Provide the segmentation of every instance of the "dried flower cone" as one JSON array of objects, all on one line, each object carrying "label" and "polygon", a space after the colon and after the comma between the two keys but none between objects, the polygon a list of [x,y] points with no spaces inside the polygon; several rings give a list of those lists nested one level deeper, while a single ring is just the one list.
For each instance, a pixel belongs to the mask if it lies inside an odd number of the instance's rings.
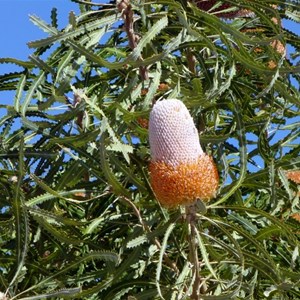
[{"label": "dried flower cone", "polygon": [[212,8],[216,5],[217,1],[215,0],[193,0],[193,1],[197,6],[200,9],[205,11],[209,11],[219,17],[223,18],[227,18],[229,19],[239,17],[253,17],[254,13],[249,10],[245,9],[240,9],[226,12],[226,8],[227,10],[233,6],[229,3],[225,3],[212,10]]},{"label": "dried flower cone", "polygon": [[150,115],[149,126],[149,136],[151,153],[150,174],[151,185],[158,200],[163,206],[170,207],[181,205],[191,204],[198,199],[207,201],[216,196],[219,180],[217,169],[211,157],[202,152],[199,140],[198,133],[193,122],[193,120],[184,104],[181,101],[174,99],[159,101],[155,104]]}]

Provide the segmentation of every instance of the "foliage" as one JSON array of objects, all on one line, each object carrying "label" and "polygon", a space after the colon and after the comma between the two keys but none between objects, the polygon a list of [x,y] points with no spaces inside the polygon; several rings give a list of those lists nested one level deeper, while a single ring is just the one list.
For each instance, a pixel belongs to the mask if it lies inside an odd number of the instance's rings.
[{"label": "foliage", "polygon": [[[299,109],[300,105],[299,80],[299,37],[276,21],[281,20],[299,24],[299,1],[228,1],[233,7],[224,9],[231,12],[236,4],[255,13],[252,17],[221,18],[215,13],[220,5],[216,0],[215,9],[205,13],[192,2],[167,0],[122,2],[105,4],[74,0],[81,7],[78,17],[71,12],[68,25],[62,29],[57,28],[58,10],[52,9],[50,25],[36,16],[30,16],[31,21],[48,35],[44,39],[27,43],[34,51],[27,62],[3,57],[0,62],[18,65],[21,71],[0,75],[1,91],[11,90],[15,92],[11,105],[0,105],[7,113],[1,117],[0,180],[1,205],[0,224],[0,291],[6,293],[7,299],[59,299],[67,297],[85,299],[300,299],[300,274],[299,241],[300,225],[299,186],[286,177],[285,170],[299,170]],[[202,146],[215,158],[221,179],[218,197],[206,206],[199,202],[197,212],[184,211],[180,208],[168,211],[158,205],[148,183],[149,144],[146,125],[152,102],[162,98],[179,98],[188,106],[199,129]],[[273,45],[278,41],[289,50],[288,56]]]}]

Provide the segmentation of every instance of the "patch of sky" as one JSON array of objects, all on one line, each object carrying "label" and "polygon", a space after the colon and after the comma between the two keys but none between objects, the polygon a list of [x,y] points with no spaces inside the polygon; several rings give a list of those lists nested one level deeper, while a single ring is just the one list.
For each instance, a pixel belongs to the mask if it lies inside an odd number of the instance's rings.
[{"label": "patch of sky", "polygon": [[140,143],[140,139],[137,137],[133,135],[129,135],[131,136],[124,136],[120,139],[122,140],[124,144],[131,144],[135,145]]},{"label": "patch of sky", "polygon": [[294,26],[297,24],[293,21],[288,19],[283,19],[282,22],[282,24],[284,28],[289,28],[287,29],[297,35],[299,34],[299,30],[300,30],[298,26]]},{"label": "patch of sky", "polygon": [[[247,145],[246,145],[248,156],[247,166],[247,170],[252,173],[256,172],[264,168],[264,161],[263,159],[257,150],[258,137],[255,134],[251,133],[246,133],[246,135]],[[231,153],[228,155],[226,157],[231,166],[232,166],[236,167],[240,165],[240,155],[239,150],[240,150],[238,141],[234,138],[229,138],[226,142],[228,147],[230,148]]]},{"label": "patch of sky", "polygon": [[129,187],[129,190],[134,191],[138,190],[137,189],[137,187],[133,185]]},{"label": "patch of sky", "polygon": [[227,139],[226,142],[231,149],[230,148],[231,152],[235,152],[235,150],[238,154],[239,149],[238,151],[239,144],[238,140],[235,138],[231,137]]},{"label": "patch of sky", "polygon": [[0,212],[1,210],[1,214],[7,214],[10,210],[11,207],[6,205],[4,206],[2,206]]}]

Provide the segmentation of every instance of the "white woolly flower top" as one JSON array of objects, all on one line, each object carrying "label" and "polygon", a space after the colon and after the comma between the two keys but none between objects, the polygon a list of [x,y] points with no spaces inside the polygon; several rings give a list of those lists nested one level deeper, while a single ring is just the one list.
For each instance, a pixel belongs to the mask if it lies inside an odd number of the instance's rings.
[{"label": "white woolly flower top", "polygon": [[175,166],[181,163],[193,162],[198,159],[203,152],[200,143],[198,133],[191,116],[187,108],[180,100],[174,99],[166,99],[158,102],[154,105],[150,114],[149,127],[149,138],[152,161],[162,161],[168,164]]}]

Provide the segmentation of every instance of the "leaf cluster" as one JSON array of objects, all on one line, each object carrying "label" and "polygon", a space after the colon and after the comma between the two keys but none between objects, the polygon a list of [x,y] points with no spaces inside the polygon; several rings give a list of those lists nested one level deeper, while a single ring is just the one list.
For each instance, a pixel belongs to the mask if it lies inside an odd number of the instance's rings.
[{"label": "leaf cluster", "polygon": [[[215,299],[300,299],[300,275],[299,240],[300,226],[299,185],[286,177],[286,171],[300,169],[299,147],[300,135],[299,52],[300,46],[299,37],[284,26],[287,20],[299,26],[299,1],[225,1],[232,6],[223,9],[221,1],[216,1],[213,8],[207,12],[198,8],[196,2],[166,0],[150,1],[124,1],[102,4],[89,1],[75,0],[81,10],[77,16],[71,11],[67,26],[60,30],[57,25],[58,9],[52,9],[50,24],[35,16],[30,16],[31,21],[47,34],[46,38],[27,43],[34,51],[27,61],[1,57],[0,62],[16,65],[21,71],[0,75],[0,90],[15,92],[10,105],[0,105],[5,112],[0,121],[0,290],[10,299]],[[147,124],[152,103],[164,98],[179,98],[187,105],[195,121],[203,148],[214,157],[220,176],[220,186],[217,198],[206,206],[200,202],[193,228],[181,208],[168,211],[161,207],[155,199],[148,180],[148,164],[150,160]],[[251,11],[251,16],[224,18],[219,15],[234,11],[236,7]],[[201,279],[200,297],[194,287],[199,274]],[[283,52],[275,46],[280,43],[285,48]],[[196,264],[193,259],[197,250],[199,256]]]}]

